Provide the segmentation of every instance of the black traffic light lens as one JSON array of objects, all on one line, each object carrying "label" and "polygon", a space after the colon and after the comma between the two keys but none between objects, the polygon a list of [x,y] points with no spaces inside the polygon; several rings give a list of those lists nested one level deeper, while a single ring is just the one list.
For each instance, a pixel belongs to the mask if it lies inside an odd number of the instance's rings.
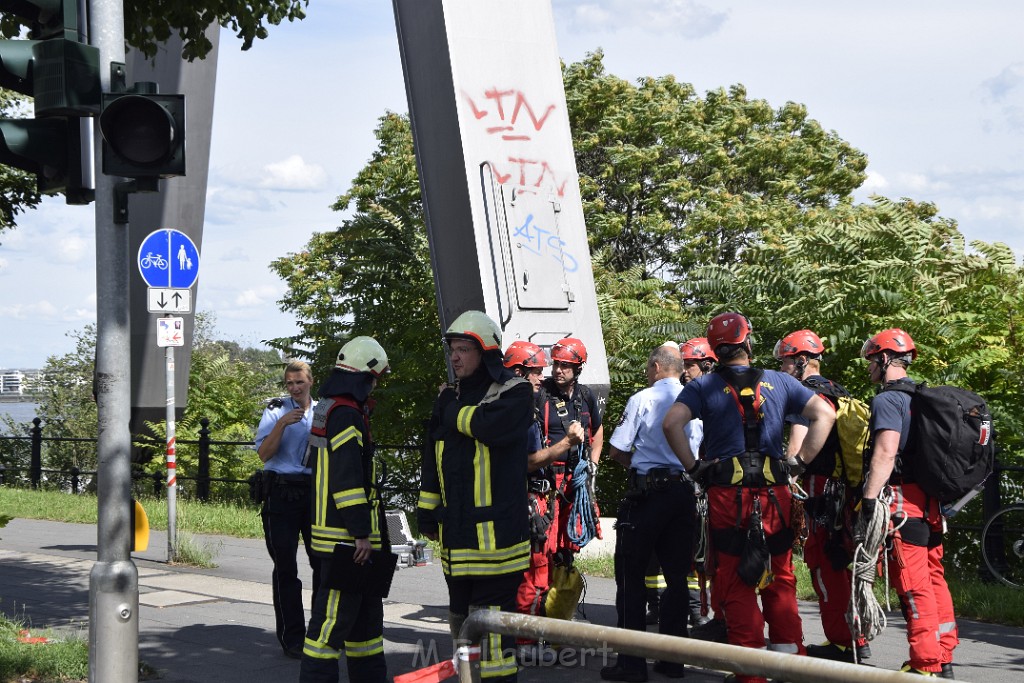
[{"label": "black traffic light lens", "polygon": [[175,149],[177,143],[174,117],[158,102],[149,97],[137,95],[125,95],[117,99],[105,108],[100,118],[101,133],[113,151],[127,162],[144,166],[161,164],[169,158]]}]

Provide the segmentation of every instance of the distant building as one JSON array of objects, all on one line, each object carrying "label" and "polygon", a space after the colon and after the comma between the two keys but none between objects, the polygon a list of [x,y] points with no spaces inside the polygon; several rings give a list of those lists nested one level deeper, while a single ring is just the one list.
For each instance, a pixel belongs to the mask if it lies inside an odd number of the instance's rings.
[{"label": "distant building", "polygon": [[41,376],[40,370],[5,369],[0,371],[0,396],[20,396],[32,394]]}]

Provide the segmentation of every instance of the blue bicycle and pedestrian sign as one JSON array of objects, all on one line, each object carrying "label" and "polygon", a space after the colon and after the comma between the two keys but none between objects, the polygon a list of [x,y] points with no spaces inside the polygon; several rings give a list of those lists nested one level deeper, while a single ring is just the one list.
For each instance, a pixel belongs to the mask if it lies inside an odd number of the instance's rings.
[{"label": "blue bicycle and pedestrian sign", "polygon": [[196,246],[186,234],[174,229],[162,229],[150,233],[143,241],[139,249],[138,262],[140,273],[148,286],[154,288],[187,289],[195,283],[198,276],[199,256]]}]

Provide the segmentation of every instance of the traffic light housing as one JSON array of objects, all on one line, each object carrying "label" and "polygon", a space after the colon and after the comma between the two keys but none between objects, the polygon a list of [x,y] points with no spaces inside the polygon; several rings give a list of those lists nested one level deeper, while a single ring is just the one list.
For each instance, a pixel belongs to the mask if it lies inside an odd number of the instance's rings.
[{"label": "traffic light housing", "polygon": [[131,92],[103,93],[99,125],[103,141],[103,174],[138,179],[166,178],[185,175],[185,96],[180,94],[158,94],[156,83],[141,82],[133,85]]},{"label": "traffic light housing", "polygon": [[76,0],[0,0],[0,9],[21,20],[30,27],[29,40],[0,40],[0,86],[34,97],[35,119],[0,119],[0,163],[18,168],[37,176],[37,187],[40,193],[50,194],[64,192],[68,204],[88,204],[93,198],[88,169],[92,166],[90,141],[83,138],[81,117],[97,115],[100,108],[99,49],[83,43],[78,30],[78,10]]}]

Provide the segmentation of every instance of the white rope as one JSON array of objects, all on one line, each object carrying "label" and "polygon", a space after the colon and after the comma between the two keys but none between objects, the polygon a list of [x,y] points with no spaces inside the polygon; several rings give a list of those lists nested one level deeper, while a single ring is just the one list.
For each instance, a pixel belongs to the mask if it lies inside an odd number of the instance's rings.
[{"label": "white rope", "polygon": [[[846,616],[853,638],[852,647],[855,664],[857,660],[857,641],[862,638],[871,641],[887,627],[887,617],[874,594],[873,587],[876,579],[879,554],[883,552],[888,529],[891,491],[883,491],[874,507],[874,511],[864,542],[855,548],[851,565],[851,599],[849,609]],[[886,587],[888,587],[888,574],[886,566]],[[888,606],[888,590],[886,600]]]}]

